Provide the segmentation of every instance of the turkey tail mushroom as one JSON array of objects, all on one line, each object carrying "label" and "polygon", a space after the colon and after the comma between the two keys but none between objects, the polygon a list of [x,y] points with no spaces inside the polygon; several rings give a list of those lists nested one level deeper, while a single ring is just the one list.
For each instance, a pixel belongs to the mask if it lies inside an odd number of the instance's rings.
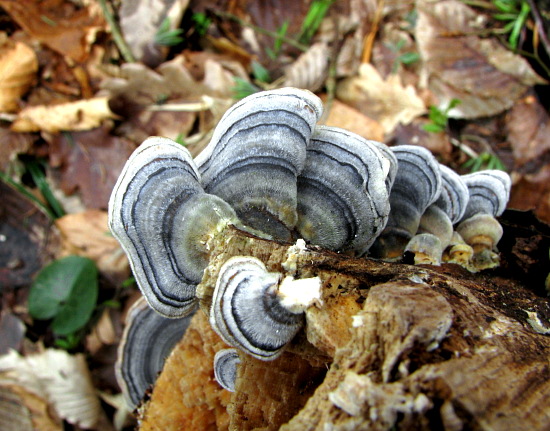
[{"label": "turkey tail mushroom", "polygon": [[150,308],[143,297],[132,306],[127,315],[125,329],[118,350],[118,355],[115,370],[116,377],[128,406],[132,408],[137,407],[149,388],[155,383],[158,374],[162,369],[166,358],[185,333],[191,321],[192,314],[181,319],[171,319],[160,315]]},{"label": "turkey tail mushroom", "polygon": [[315,131],[308,147],[305,167],[298,178],[298,219],[297,230],[302,237],[314,244],[334,250],[344,251],[351,250],[360,256],[367,250],[386,224],[389,212],[388,192],[386,183],[391,163],[375,145],[355,134],[339,128],[318,126]]},{"label": "turkey tail mushroom", "polygon": [[453,225],[464,215],[469,198],[468,188],[459,175],[448,167],[440,164],[439,167],[442,180],[442,186],[441,193],[438,199],[426,209],[420,220],[418,232],[407,245],[406,251],[413,253],[415,264],[425,264],[440,265],[444,251],[449,245],[453,237]]},{"label": "turkey tail mushroom", "polygon": [[502,236],[503,232],[502,227],[495,217],[500,216],[505,209],[509,198],[511,186],[511,180],[508,174],[499,170],[487,170],[466,175],[462,177],[469,190],[470,198],[465,212],[456,230],[461,236],[474,250],[473,263],[473,270],[480,270],[499,266],[500,258],[496,252],[496,247]]},{"label": "turkey tail mushroom", "polygon": [[246,225],[282,240],[290,240],[297,218],[296,178],[303,169],[306,157],[306,148],[309,143],[314,127],[322,112],[322,104],[319,98],[308,91],[291,88],[284,88],[254,94],[243,99],[227,111],[218,124],[210,143],[196,158],[205,191],[221,197],[233,207],[240,218]]},{"label": "turkey tail mushroom", "polygon": [[182,317],[194,310],[196,305],[195,288],[201,279],[208,260],[204,246],[205,238],[222,222],[238,223],[237,216],[231,207],[219,197],[206,194],[202,188],[198,171],[188,151],[180,145],[166,138],[154,137],[147,139],[129,158],[112,192],[109,203],[109,226],[114,236],[121,244],[129,259],[137,284],[153,309],[168,317]]},{"label": "turkey tail mushroom", "polygon": [[394,152],[397,159],[398,165],[397,173],[389,196],[389,200],[391,209],[386,227],[374,243],[369,252],[373,257],[392,260],[400,259],[411,238],[417,233],[422,215],[428,207],[438,199],[441,191],[442,183],[439,164],[429,150],[422,147],[407,145],[403,145],[389,148]]},{"label": "turkey tail mushroom", "polygon": [[258,259],[248,256],[236,256],[227,260],[220,269],[213,296],[210,312],[210,323],[213,328],[227,344],[262,360],[272,360],[279,356],[285,347],[301,328],[304,322],[304,310],[320,299],[320,290],[321,282],[318,277],[296,280],[289,276],[282,280],[279,273],[268,272],[264,264]]}]

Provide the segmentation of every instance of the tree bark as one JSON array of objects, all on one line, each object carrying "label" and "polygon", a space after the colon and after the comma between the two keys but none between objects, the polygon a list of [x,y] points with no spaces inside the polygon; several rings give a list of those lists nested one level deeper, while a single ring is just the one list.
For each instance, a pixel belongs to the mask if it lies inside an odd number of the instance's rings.
[{"label": "tree bark", "polygon": [[[201,308],[185,336],[168,360],[150,400],[141,410],[142,429],[189,429],[199,416],[207,418],[200,429],[261,430],[409,430],[430,429],[461,430],[550,429],[550,340],[546,326],[550,313],[548,301],[511,279],[499,278],[498,272],[472,274],[455,265],[437,267],[387,263],[365,258],[354,258],[312,247],[301,251],[286,244],[254,237],[229,226],[209,241],[210,263],[197,290]],[[219,268],[230,257],[236,255],[254,256],[263,261],[268,269],[299,278],[318,276],[322,279],[322,303],[306,310],[304,328],[277,360],[264,362],[241,353],[235,392],[231,396],[215,383],[212,366],[214,352],[224,344],[210,328],[206,316]],[[167,408],[180,414],[168,424],[161,419]],[[193,367],[182,366],[182,357]]]}]

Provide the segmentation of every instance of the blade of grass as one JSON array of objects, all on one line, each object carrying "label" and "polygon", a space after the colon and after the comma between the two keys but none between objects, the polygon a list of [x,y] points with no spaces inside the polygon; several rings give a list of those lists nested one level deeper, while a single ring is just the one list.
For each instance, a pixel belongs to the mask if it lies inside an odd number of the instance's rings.
[{"label": "blade of grass", "polygon": [[32,161],[28,163],[27,162],[26,166],[34,182],[46,200],[55,215],[55,218],[59,218],[65,215],[65,212],[59,202],[55,197],[47,181],[43,172],[36,161]]}]

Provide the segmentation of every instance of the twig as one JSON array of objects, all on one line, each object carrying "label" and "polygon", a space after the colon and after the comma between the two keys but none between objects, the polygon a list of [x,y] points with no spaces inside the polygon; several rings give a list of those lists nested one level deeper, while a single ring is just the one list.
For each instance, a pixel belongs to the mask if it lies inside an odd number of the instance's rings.
[{"label": "twig", "polygon": [[451,144],[458,148],[461,151],[471,158],[476,158],[480,155],[467,145],[466,145],[461,142],[455,138],[451,138],[450,140]]},{"label": "twig", "polygon": [[368,34],[365,36],[362,56],[361,63],[369,63],[371,58],[374,41],[376,36],[378,32],[380,22],[382,18],[382,13],[384,5],[384,0],[379,0],[377,6],[373,21],[372,27]]},{"label": "twig", "polygon": [[232,14],[227,12],[217,11],[213,10],[212,12],[219,17],[229,19],[234,21],[243,26],[248,27],[257,32],[264,34],[273,38],[278,39],[289,45],[294,47],[304,52],[308,51],[308,46],[302,44],[294,39],[285,36],[269,30],[259,27],[247,22]]},{"label": "twig", "polygon": [[205,111],[211,109],[214,103],[214,99],[203,94],[201,102],[187,103],[168,104],[156,105],[152,105],[147,108],[147,110],[152,111],[160,111],[183,112],[192,112]]},{"label": "twig", "polygon": [[100,7],[106,20],[109,25],[113,39],[119,50],[122,56],[126,62],[132,63],[136,61],[133,55],[120,32],[117,24],[112,13],[110,11],[106,0],[99,0]]},{"label": "twig", "polygon": [[548,55],[550,56],[550,42],[545,32],[544,23],[536,3],[532,0],[527,0],[530,6],[532,15],[533,15],[536,25],[537,25],[540,38]]}]

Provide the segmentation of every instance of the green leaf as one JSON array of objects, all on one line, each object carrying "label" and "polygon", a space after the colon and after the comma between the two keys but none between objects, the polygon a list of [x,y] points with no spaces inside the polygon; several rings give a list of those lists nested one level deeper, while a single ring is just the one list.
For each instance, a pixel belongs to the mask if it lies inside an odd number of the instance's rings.
[{"label": "green leaf", "polygon": [[269,73],[267,69],[263,67],[260,63],[256,61],[252,61],[251,65],[252,67],[252,73],[255,79],[260,82],[267,83],[271,82],[270,74]]},{"label": "green leaf", "polygon": [[408,65],[418,61],[420,59],[420,55],[416,52],[409,52],[401,54],[398,58],[398,62],[399,61],[403,64]]},{"label": "green leaf", "polygon": [[233,77],[235,84],[232,88],[233,96],[235,99],[239,100],[245,97],[260,91],[260,89],[251,83],[243,79],[238,77]]},{"label": "green leaf", "polygon": [[334,0],[314,0],[311,4],[302,24],[300,35],[298,38],[301,43],[308,44],[313,36],[317,31],[330,6],[336,1]]},{"label": "green leaf", "polygon": [[29,312],[33,318],[44,320],[53,318],[52,329],[55,334],[62,335],[70,334],[83,327],[88,321],[96,305],[98,293],[97,268],[92,260],[78,256],[70,256],[55,261],[43,268],[37,276],[30,289],[28,302]]},{"label": "green leaf", "polygon": [[194,12],[191,18],[191,19],[194,23],[196,32],[201,36],[205,35],[208,29],[208,28],[212,22],[212,20],[203,13],[199,12],[195,13]]},{"label": "green leaf", "polygon": [[170,22],[169,18],[165,18],[161,24],[155,36],[155,44],[163,46],[174,46],[180,43],[184,40],[181,36],[183,29],[170,29]]},{"label": "green leaf", "polygon": [[428,132],[437,133],[441,132],[445,130],[445,127],[438,124],[433,123],[430,123],[422,125],[422,129]]},{"label": "green leaf", "polygon": [[283,22],[283,23],[277,31],[277,33],[278,37],[275,39],[274,44],[273,51],[276,57],[277,56],[278,56],[282,46],[283,40],[282,38],[286,35],[287,29],[288,31],[289,21],[287,20]]}]

